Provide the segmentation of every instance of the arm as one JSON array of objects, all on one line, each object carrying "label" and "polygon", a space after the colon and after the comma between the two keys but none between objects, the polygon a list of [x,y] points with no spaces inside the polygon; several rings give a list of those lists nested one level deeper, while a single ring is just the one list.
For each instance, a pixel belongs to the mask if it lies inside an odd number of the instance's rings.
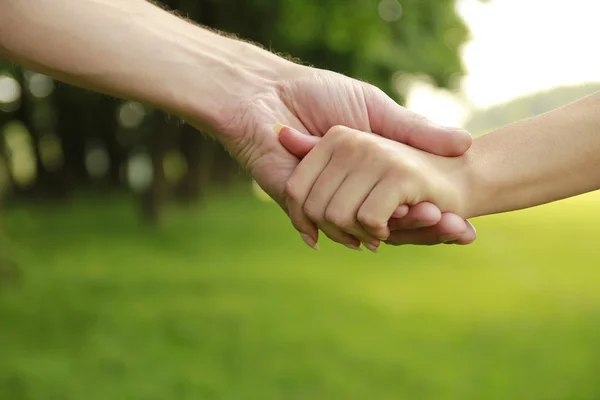
[{"label": "arm", "polygon": [[260,87],[276,80],[279,71],[291,63],[273,54],[246,43],[218,35],[187,22],[143,0],[78,0],[5,0],[0,3],[0,47],[4,56],[10,60],[31,69],[43,72],[65,82],[119,97],[135,99],[187,118],[218,134],[222,111],[228,102],[237,101],[243,96],[252,96]]},{"label": "arm", "polygon": [[471,150],[464,156],[468,163],[467,205],[462,217],[472,217],[527,208],[600,189],[600,93],[554,111],[512,124],[475,140]]}]

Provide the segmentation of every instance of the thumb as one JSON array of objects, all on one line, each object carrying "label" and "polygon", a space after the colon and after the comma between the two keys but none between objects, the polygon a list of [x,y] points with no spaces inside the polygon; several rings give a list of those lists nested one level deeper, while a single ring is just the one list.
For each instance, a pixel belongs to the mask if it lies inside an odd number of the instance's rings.
[{"label": "thumb", "polygon": [[459,128],[450,128],[439,125],[422,116],[411,111],[401,106],[380,90],[368,84],[364,91],[372,131],[376,134],[440,156],[460,156],[468,150],[472,143],[472,137],[466,130]]},{"label": "thumb", "polygon": [[290,127],[279,124],[275,124],[274,129],[278,134],[280,143],[291,153],[295,156],[301,159],[305,157],[312,149],[317,144],[320,139],[317,137],[304,134]]}]

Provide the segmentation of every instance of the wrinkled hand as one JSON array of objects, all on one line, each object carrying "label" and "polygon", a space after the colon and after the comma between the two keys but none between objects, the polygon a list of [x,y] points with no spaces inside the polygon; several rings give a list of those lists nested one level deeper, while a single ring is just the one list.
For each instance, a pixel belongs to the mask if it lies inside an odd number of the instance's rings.
[{"label": "wrinkled hand", "polygon": [[[332,126],[341,125],[362,131],[374,133],[434,154],[445,156],[457,156],[462,154],[471,146],[471,136],[465,130],[442,127],[400,106],[376,87],[329,71],[297,66],[281,74],[281,79],[267,84],[238,103],[233,103],[223,110],[223,123],[216,128],[227,138],[224,143],[233,156],[252,173],[258,184],[286,211],[286,183],[299,162],[298,158],[287,151],[279,142],[273,127],[276,123],[284,124],[310,136],[322,137]],[[476,235],[472,226],[458,216],[451,214],[442,215],[437,207],[430,203],[422,203],[411,208],[406,217],[392,224],[391,228],[395,230],[386,243],[395,245],[448,243],[467,244],[475,240]],[[318,233],[314,225],[310,231],[303,231],[302,237],[309,246],[315,247]]]}]

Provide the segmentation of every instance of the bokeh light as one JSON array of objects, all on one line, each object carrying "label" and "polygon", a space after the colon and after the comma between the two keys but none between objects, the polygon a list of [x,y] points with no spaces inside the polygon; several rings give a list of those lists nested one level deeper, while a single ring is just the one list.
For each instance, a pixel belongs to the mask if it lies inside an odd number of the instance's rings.
[{"label": "bokeh light", "polygon": [[85,159],[85,164],[89,175],[93,178],[101,178],[107,174],[110,166],[110,156],[105,146],[100,142],[96,141],[92,141],[88,144]]},{"label": "bokeh light", "polygon": [[18,103],[21,97],[21,87],[18,81],[11,76],[6,74],[0,74],[0,111],[11,112],[18,108]]},{"label": "bokeh light", "polygon": [[142,123],[144,119],[146,114],[145,109],[143,105],[137,102],[131,101],[127,101],[120,106],[118,110],[118,121],[120,126],[124,128],[131,129],[135,129],[139,127]]},{"label": "bokeh light", "polygon": [[127,182],[132,189],[137,192],[141,192],[147,189],[152,183],[154,178],[152,160],[150,155],[145,150],[138,150],[132,154],[127,163]]},{"label": "bokeh light", "polygon": [[403,9],[400,3],[396,0],[381,0],[378,7],[379,13],[381,17],[384,21],[391,22],[396,22],[402,17]]},{"label": "bokeh light", "polygon": [[44,98],[49,96],[53,91],[55,86],[53,79],[45,75],[37,73],[32,73],[29,77],[27,81],[29,90],[31,94],[37,98]]},{"label": "bokeh light", "polygon": [[5,125],[3,132],[4,138],[8,150],[9,160],[9,169],[15,183],[19,186],[24,188],[29,186],[35,181],[37,174],[37,167],[35,153],[30,134],[27,127],[19,121],[11,121]]}]

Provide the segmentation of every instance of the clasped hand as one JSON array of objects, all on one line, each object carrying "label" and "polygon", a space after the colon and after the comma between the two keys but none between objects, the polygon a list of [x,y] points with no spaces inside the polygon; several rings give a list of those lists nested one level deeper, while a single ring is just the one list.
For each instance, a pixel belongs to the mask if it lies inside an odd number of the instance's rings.
[{"label": "clasped hand", "polygon": [[[375,253],[383,240],[395,244],[406,238],[407,229],[420,227],[413,224],[415,216],[434,225],[441,217],[440,212],[464,215],[468,182],[464,157],[441,157],[380,136],[340,126],[332,127],[321,139],[303,134],[288,126],[276,125],[274,129],[279,135],[280,143],[289,151],[302,160],[288,181],[285,188],[289,216],[295,228],[303,235],[308,235],[316,245],[319,229],[332,240],[359,251],[361,243]],[[465,243],[456,237],[438,238],[431,238],[431,243]],[[410,206],[421,208],[411,211],[412,217],[408,215]]]}]

